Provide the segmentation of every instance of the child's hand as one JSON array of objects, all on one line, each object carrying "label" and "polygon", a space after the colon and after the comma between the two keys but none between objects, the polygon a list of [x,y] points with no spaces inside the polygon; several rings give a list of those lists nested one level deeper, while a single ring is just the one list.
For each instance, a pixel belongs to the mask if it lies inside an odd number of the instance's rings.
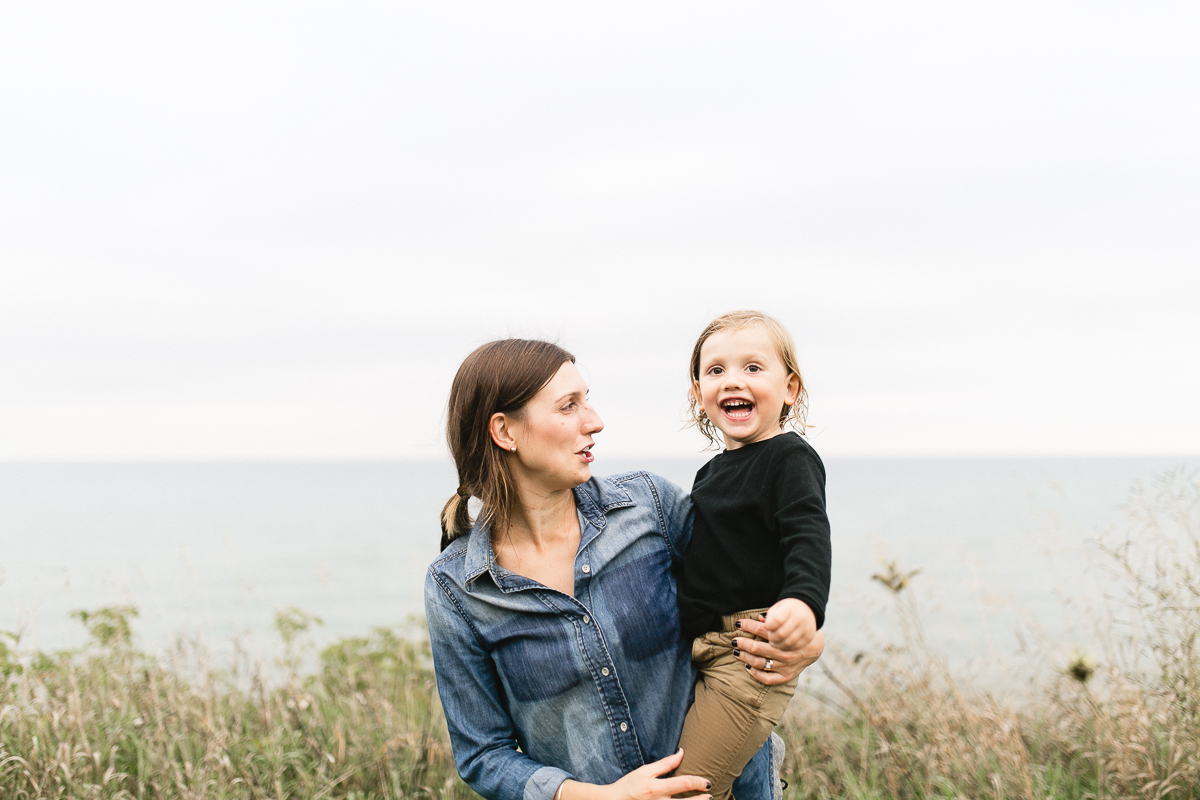
[{"label": "child's hand", "polygon": [[810,607],[802,601],[794,598],[784,598],[770,607],[766,613],[765,624],[771,644],[780,649],[796,651],[808,646],[817,632],[815,616]]}]

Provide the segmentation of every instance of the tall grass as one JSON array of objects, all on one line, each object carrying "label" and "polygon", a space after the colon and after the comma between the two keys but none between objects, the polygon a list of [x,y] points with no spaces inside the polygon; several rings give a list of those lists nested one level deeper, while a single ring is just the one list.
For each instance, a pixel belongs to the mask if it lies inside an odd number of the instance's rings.
[{"label": "tall grass", "polygon": [[[1054,798],[1058,800],[1106,800],[1118,798],[1200,800],[1200,480],[1173,473],[1151,487],[1136,486],[1128,506],[1131,523],[1124,536],[1108,535],[1099,544],[1111,565],[1109,605],[1095,655],[1067,658],[1020,693],[1001,697],[957,676],[944,655],[927,642],[909,586],[917,574],[892,567],[875,578],[895,597],[897,640],[868,658],[829,652],[816,667],[829,688],[821,697],[798,695],[780,732],[790,744],[785,769],[790,800],[825,798]],[[271,667],[255,666],[243,654],[224,670],[210,668],[202,648],[181,644],[164,657],[150,657],[134,648],[130,625],[135,609],[120,607],[76,613],[91,639],[81,652],[25,653],[13,636],[0,635],[0,798],[31,798],[468,798],[474,795],[456,778],[424,635],[385,630],[335,643],[314,658],[306,657],[307,630],[319,620],[291,608],[276,616],[282,654]]]},{"label": "tall grass", "polygon": [[276,616],[285,651],[268,682],[264,669],[242,666],[225,672],[206,668],[203,652],[182,645],[166,659],[153,659],[133,649],[129,629],[130,607],[78,615],[92,636],[85,651],[15,659],[13,646],[0,651],[0,668],[6,676],[0,696],[0,796],[7,798],[377,798],[473,796],[456,777],[435,689],[427,646],[382,628],[368,637],[342,640],[321,652],[315,673],[302,674],[298,639],[316,619],[291,609]]},{"label": "tall grass", "polygon": [[1135,485],[1127,507],[1130,524],[1122,535],[1109,534],[1098,542],[1109,563],[1107,609],[1095,638],[1105,650],[1094,658],[1075,654],[1018,696],[998,697],[955,676],[943,655],[925,641],[918,612],[906,587],[913,574],[894,569],[876,577],[895,595],[900,637],[878,656],[849,658],[830,652],[815,667],[827,677],[835,696],[795,700],[782,732],[791,745],[786,767],[790,798],[1056,798],[1085,800],[1115,798],[1195,800],[1200,797],[1200,551],[1200,483],[1194,475],[1173,472],[1151,486]]}]

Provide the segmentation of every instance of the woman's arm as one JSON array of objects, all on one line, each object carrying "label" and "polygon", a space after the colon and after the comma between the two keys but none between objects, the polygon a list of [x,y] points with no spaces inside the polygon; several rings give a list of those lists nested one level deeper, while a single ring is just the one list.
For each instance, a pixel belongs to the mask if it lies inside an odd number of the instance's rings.
[{"label": "woman's arm", "polygon": [[550,800],[560,784],[570,776],[567,772],[542,765],[519,751],[517,732],[502,702],[503,689],[492,659],[475,634],[469,621],[442,582],[446,578],[431,571],[426,575],[425,606],[438,690],[449,732],[457,771],[462,779],[479,794],[491,800]]},{"label": "woman's arm", "polygon": [[679,564],[690,540],[694,518],[694,507],[689,494],[667,479],[652,473],[647,473],[649,486],[655,498],[662,535],[666,541],[673,565]]},{"label": "woman's arm", "polygon": [[557,800],[657,800],[687,791],[703,791],[707,782],[701,777],[658,778],[678,766],[678,755],[645,766],[606,786],[576,782],[567,771],[539,763],[518,750],[518,733],[502,702],[503,690],[493,660],[473,632],[471,623],[432,570],[426,578],[425,606],[438,689],[448,727],[458,774],[471,788],[488,800],[552,800],[561,785],[563,794]]}]

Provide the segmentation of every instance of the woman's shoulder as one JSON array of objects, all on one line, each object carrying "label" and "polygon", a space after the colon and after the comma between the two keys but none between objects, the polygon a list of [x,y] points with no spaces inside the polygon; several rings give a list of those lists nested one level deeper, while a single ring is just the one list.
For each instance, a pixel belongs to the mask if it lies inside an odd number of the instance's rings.
[{"label": "woman's shoulder", "polygon": [[605,513],[616,508],[647,503],[674,502],[688,495],[680,487],[660,475],[644,470],[634,470],[607,476],[594,476],[576,489],[577,493],[582,492]]},{"label": "woman's shoulder", "polygon": [[454,574],[462,571],[464,564],[468,547],[469,534],[459,537],[448,544],[446,548],[431,562],[428,571],[430,577],[436,574],[441,575]]},{"label": "woman's shoulder", "polygon": [[443,582],[447,579],[463,586],[486,569],[492,557],[489,536],[489,529],[486,519],[476,517],[470,531],[452,540],[440,554],[434,558],[427,570],[426,581]]},{"label": "woman's shoulder", "polygon": [[670,481],[657,474],[642,469],[613,475],[593,478],[578,488],[581,509],[585,515],[594,514],[605,519],[594,518],[597,527],[628,531],[632,536],[649,529],[659,533],[674,556],[678,555],[690,532],[692,504],[689,494]]}]

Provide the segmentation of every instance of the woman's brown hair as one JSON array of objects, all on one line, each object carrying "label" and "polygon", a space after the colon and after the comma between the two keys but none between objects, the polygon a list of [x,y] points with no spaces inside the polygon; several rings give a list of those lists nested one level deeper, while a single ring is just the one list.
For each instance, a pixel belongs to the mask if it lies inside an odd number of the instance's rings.
[{"label": "woman's brown hair", "polygon": [[[790,334],[784,326],[771,316],[758,311],[746,310],[727,313],[712,321],[701,333],[694,346],[690,363],[690,376],[692,385],[699,381],[702,344],[712,335],[723,330],[739,329],[752,325],[761,325],[767,332],[785,369],[796,375],[799,381],[799,388],[795,404],[782,406],[779,417],[779,423],[781,427],[791,424],[802,436],[808,427],[806,420],[808,395],[799,369],[795,346]],[[720,432],[706,414],[697,399],[694,391],[688,391],[690,421],[686,425],[695,427],[707,438],[711,446],[719,448],[722,441]]]},{"label": "woman's brown hair", "polygon": [[482,501],[481,519],[494,529],[506,527],[517,499],[507,454],[492,440],[489,428],[493,414],[519,415],[526,404],[550,381],[565,362],[574,362],[574,356],[555,344],[539,340],[505,339],[487,343],[473,351],[461,364],[452,384],[448,406],[447,441],[457,469],[459,489],[446,503],[441,514],[441,550],[471,530],[473,523],[468,510],[469,497],[475,496]]}]

